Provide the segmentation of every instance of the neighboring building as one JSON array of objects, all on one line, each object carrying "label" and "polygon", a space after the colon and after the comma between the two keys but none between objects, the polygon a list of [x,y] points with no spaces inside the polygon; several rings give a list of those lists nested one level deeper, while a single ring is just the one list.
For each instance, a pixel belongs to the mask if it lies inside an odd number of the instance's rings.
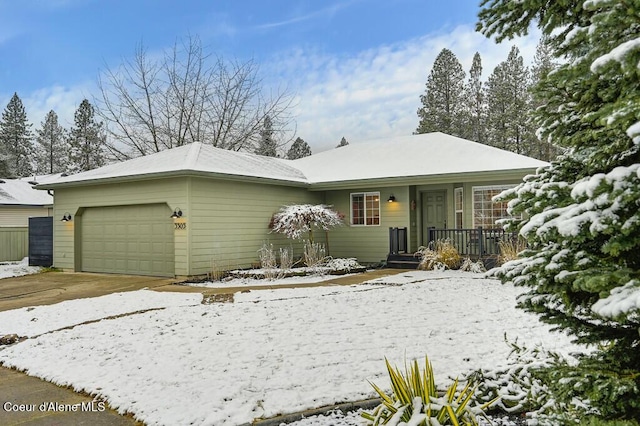
[{"label": "neighboring building", "polygon": [[[505,215],[505,206],[491,202],[491,197],[506,187],[513,186],[545,163],[537,160],[440,133],[432,133],[350,144],[338,150],[331,150],[296,160],[285,160],[219,149],[198,143],[119,163],[42,184],[38,188],[54,190],[54,266],[65,270],[171,276],[203,275],[215,268],[226,269],[251,266],[258,258],[257,251],[266,240],[277,246],[288,246],[292,242],[268,232],[270,217],[283,205],[303,203],[322,203],[331,205],[345,216],[345,226],[329,231],[330,254],[335,257],[355,257],[363,263],[375,263],[385,259],[389,249],[389,227],[405,227],[410,252],[428,242],[428,228],[464,228],[487,227]],[[59,220],[70,214],[71,221]]]},{"label": "neighboring building", "polygon": [[46,191],[36,190],[34,186],[39,182],[31,179],[27,180],[17,179],[0,179],[0,261],[16,261],[28,256],[28,226],[30,217],[44,217],[53,215],[53,197]]}]

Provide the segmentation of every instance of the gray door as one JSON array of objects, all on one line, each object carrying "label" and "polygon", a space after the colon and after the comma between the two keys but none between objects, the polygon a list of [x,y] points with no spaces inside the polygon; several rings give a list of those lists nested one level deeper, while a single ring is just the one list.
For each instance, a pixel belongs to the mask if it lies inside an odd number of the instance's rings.
[{"label": "gray door", "polygon": [[446,191],[431,191],[422,193],[422,244],[425,245],[429,242],[428,232],[428,228],[433,227],[437,229],[447,229]]},{"label": "gray door", "polygon": [[87,208],[81,216],[81,271],[156,276],[175,276],[173,222],[170,217],[171,211],[166,204],[150,204],[145,205]]}]

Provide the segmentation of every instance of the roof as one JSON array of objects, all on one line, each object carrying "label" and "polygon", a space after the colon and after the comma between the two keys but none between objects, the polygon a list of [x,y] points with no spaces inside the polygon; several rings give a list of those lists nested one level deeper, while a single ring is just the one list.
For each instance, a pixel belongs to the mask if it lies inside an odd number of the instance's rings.
[{"label": "roof", "polygon": [[0,205],[23,206],[45,206],[53,204],[53,197],[45,191],[36,190],[30,181],[17,179],[0,179]]},{"label": "roof", "polygon": [[213,175],[263,179],[290,182],[307,183],[305,176],[297,169],[272,157],[266,157],[248,153],[225,150],[201,143],[196,142],[187,145],[113,164],[61,178],[39,186],[43,188],[61,186],[65,184],[91,182],[127,178],[178,175],[190,173],[200,173]]},{"label": "roof", "polygon": [[392,178],[401,178],[485,172],[527,170],[531,170],[549,164],[542,161],[457,137],[438,132],[381,139],[351,144],[292,161],[293,165],[303,173],[309,181],[316,184]]},{"label": "roof", "polygon": [[104,181],[180,175],[195,173],[237,179],[253,179],[275,181],[286,184],[318,185],[380,179],[412,178],[425,176],[504,171],[530,171],[548,164],[538,160],[442,133],[432,133],[381,139],[357,143],[326,151],[297,160],[288,160],[220,149],[198,142],[69,176],[39,185],[42,189]]}]

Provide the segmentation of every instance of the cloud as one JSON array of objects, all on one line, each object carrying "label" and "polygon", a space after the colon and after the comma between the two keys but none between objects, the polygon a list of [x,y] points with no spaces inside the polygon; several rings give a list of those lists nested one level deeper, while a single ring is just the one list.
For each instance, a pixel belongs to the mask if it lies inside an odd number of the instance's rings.
[{"label": "cloud", "polygon": [[446,33],[435,33],[392,45],[384,45],[349,56],[336,56],[316,51],[299,49],[281,53],[262,68],[272,80],[275,75],[282,81],[287,81],[289,86],[296,94],[296,103],[294,114],[297,118],[297,134],[310,144],[315,153],[336,146],[344,135],[348,141],[358,141],[382,137],[412,134],[418,123],[416,111],[420,105],[419,97],[424,91],[425,84],[435,58],[443,48],[448,48],[456,55],[467,73],[471,65],[473,56],[477,50],[481,54],[483,66],[483,81],[487,79],[495,66],[506,59],[511,46],[517,45],[526,63],[530,63],[533,59],[539,35],[538,33],[506,43],[497,44],[478,33],[470,26],[464,25]]},{"label": "cloud", "polygon": [[348,6],[352,2],[348,2],[344,3],[338,3],[325,8],[308,13],[299,15],[285,20],[258,25],[254,28],[259,29],[271,29],[298,23],[321,17],[331,17],[341,10]]},{"label": "cloud", "polygon": [[[40,89],[30,93],[25,97],[20,97],[27,113],[29,122],[33,124],[32,130],[40,129],[40,124],[44,121],[46,114],[53,109],[58,115],[60,125],[68,129],[73,126],[75,112],[82,100],[86,98],[93,102],[91,95],[94,85],[93,81],[71,87],[56,86]],[[6,106],[13,94],[0,98],[0,102]]]}]

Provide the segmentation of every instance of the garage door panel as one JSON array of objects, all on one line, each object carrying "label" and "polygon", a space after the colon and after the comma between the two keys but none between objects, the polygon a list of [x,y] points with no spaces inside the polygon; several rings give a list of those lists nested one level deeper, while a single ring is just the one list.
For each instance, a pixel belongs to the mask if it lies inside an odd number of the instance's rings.
[{"label": "garage door panel", "polygon": [[173,224],[168,206],[158,204],[150,205],[87,208],[82,215],[82,230],[81,234],[82,244],[82,271],[99,272],[167,276],[174,276],[174,255]]}]

